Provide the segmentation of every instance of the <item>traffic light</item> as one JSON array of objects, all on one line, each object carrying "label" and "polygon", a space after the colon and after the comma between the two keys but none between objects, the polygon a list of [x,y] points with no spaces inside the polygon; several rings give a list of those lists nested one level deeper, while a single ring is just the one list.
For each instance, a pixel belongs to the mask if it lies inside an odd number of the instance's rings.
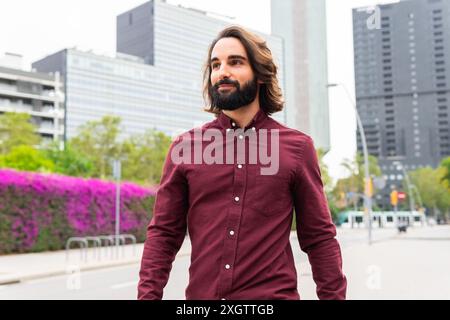
[{"label": "traffic light", "polygon": [[398,202],[398,192],[395,190],[393,190],[390,195],[391,203],[392,206],[397,206]]},{"label": "traffic light", "polygon": [[365,195],[370,198],[371,197],[373,196],[373,186],[372,179],[370,178],[366,179],[365,178],[366,183],[365,188]]}]

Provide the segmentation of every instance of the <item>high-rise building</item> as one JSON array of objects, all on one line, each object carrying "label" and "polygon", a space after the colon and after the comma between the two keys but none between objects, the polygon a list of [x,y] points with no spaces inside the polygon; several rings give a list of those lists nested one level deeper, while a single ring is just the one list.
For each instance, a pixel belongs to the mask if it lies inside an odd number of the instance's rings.
[{"label": "high-rise building", "polygon": [[[404,178],[402,167],[407,171],[426,166],[436,167],[443,158],[450,155],[450,127],[449,123],[450,79],[450,0],[411,0],[377,6],[376,8],[359,8],[353,10],[355,76],[357,107],[364,127],[369,153],[377,157],[388,186],[378,197],[378,202],[389,208],[389,192],[394,188],[401,189]],[[358,151],[362,152],[361,138],[358,133],[357,138]]]},{"label": "high-rise building", "polygon": [[286,91],[287,115],[287,124],[312,136],[317,148],[322,148],[325,152],[330,150],[330,134],[329,111],[327,86],[328,82],[326,16],[326,0],[271,0],[272,30],[273,35],[281,36],[284,40]]},{"label": "high-rise building", "polygon": [[43,138],[43,142],[63,141],[64,127],[64,96],[62,92],[62,82],[60,81],[59,74],[47,74],[25,71],[16,68],[21,67],[21,56],[16,54],[7,53],[1,60],[0,73],[0,114],[9,112],[25,113],[31,115],[31,122],[37,126],[37,132]]},{"label": "high-rise building", "polygon": [[[153,128],[171,135],[185,131],[212,120],[214,116],[203,111],[205,106],[202,95],[202,68],[206,58],[209,45],[221,30],[231,23],[211,17],[205,12],[168,4],[162,1],[150,1],[117,17],[117,57],[100,56],[90,52],[84,52],[74,49],[66,49],[33,63],[33,67],[42,72],[59,71],[64,76],[65,84],[67,119],[67,138],[75,136],[78,127],[90,120],[97,120],[107,114],[121,116],[125,134],[143,133],[145,130]],[[282,40],[278,37],[257,33],[267,41],[280,68],[280,82],[283,83]],[[284,111],[273,116],[283,122]]]}]

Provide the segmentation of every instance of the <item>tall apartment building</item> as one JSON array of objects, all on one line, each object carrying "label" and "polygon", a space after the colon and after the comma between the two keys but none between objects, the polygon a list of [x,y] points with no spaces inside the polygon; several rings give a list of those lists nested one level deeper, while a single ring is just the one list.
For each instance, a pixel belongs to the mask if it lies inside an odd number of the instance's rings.
[{"label": "tall apartment building", "polygon": [[328,91],[326,86],[328,82],[327,50],[326,13],[326,0],[271,0],[272,34],[281,36],[284,40],[287,116],[287,124],[292,127],[311,135],[315,142],[316,147],[328,151],[330,147],[330,133]]},{"label": "tall apartment building", "polygon": [[[117,17],[117,57],[100,56],[90,52],[84,52],[74,49],[66,49],[33,63],[33,67],[42,72],[58,71],[64,75],[67,117],[67,138],[75,136],[78,127],[90,120],[97,120],[107,114],[121,116],[125,134],[143,133],[145,130],[153,128],[171,135],[185,131],[214,119],[213,115],[203,111],[205,106],[202,95],[202,68],[206,58],[209,45],[219,32],[231,23],[210,16],[205,12],[172,5],[157,0],[146,3],[122,14]],[[267,41],[280,67],[280,80],[283,85],[283,69],[282,40],[278,37],[257,33]],[[285,110],[273,116],[283,122]]]},{"label": "tall apartment building", "polygon": [[25,113],[31,115],[31,120],[37,127],[37,131],[42,137],[44,142],[49,141],[63,141],[64,127],[64,97],[62,89],[62,83],[58,74],[46,74],[34,72],[30,72],[17,69],[21,64],[21,55],[7,53],[0,63],[0,114],[7,112]]},{"label": "tall apartment building", "polygon": [[[443,158],[450,155],[450,127],[449,123],[450,89],[450,0],[410,0],[378,6],[375,11],[368,8],[353,9],[355,73],[357,107],[362,120],[368,146],[369,153],[377,157],[387,182],[387,186],[377,200],[383,205],[389,208],[389,191],[394,188],[401,189],[404,177],[400,167],[411,170],[426,166],[436,167]],[[362,152],[361,138],[358,133],[357,138],[358,151]]]}]

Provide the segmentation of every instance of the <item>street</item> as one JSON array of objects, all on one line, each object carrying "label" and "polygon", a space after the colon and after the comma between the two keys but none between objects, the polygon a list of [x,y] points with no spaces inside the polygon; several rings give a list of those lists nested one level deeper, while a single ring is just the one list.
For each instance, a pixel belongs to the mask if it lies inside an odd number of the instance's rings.
[{"label": "street", "polygon": [[[342,247],[344,262],[344,271],[348,279],[348,299],[450,299],[450,226],[437,226],[409,229],[407,234],[397,234],[397,230],[391,229],[373,230],[373,246],[367,246],[367,229],[338,229],[338,238]],[[0,299],[136,299],[136,290],[138,278],[139,263],[127,266],[108,268],[23,282],[23,283],[0,286]],[[184,300],[184,290],[188,281],[189,255],[177,255],[167,286],[164,291],[164,299]],[[299,278],[299,291],[302,299],[317,299],[315,288],[306,254],[301,252],[294,233],[291,237]]]}]

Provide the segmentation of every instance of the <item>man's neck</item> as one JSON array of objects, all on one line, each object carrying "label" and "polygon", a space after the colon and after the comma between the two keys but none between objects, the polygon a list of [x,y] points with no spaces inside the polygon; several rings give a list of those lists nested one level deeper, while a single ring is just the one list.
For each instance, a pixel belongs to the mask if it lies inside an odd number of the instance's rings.
[{"label": "man's neck", "polygon": [[238,109],[230,111],[231,110],[224,110],[223,113],[229,117],[236,123],[238,127],[243,128],[244,128],[250,124],[252,120],[258,112],[260,110],[259,99],[255,99],[252,103],[246,106],[244,106]]}]

